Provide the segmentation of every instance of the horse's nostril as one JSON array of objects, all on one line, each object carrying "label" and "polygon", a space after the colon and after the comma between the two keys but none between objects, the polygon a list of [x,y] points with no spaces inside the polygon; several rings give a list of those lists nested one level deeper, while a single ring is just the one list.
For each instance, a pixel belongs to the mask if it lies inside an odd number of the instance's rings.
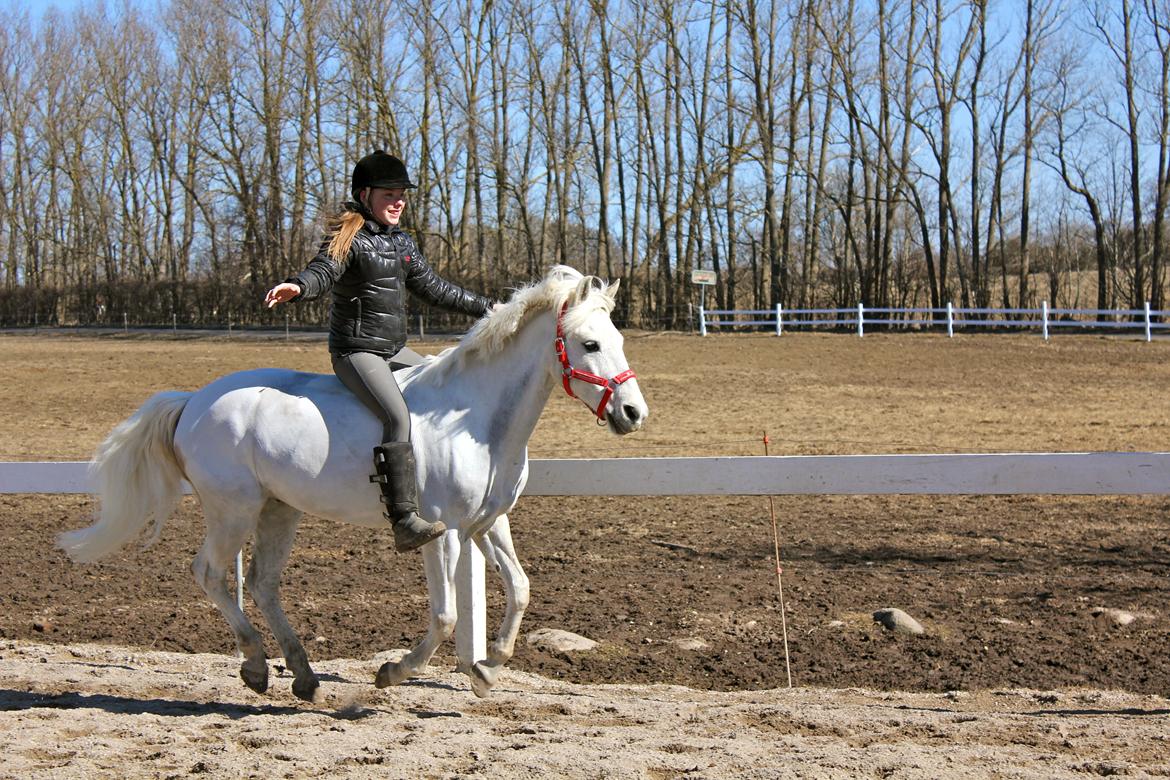
[{"label": "horse's nostril", "polygon": [[640,420],[641,414],[638,408],[633,405],[628,404],[623,406],[623,411],[628,419],[632,422],[636,423]]}]

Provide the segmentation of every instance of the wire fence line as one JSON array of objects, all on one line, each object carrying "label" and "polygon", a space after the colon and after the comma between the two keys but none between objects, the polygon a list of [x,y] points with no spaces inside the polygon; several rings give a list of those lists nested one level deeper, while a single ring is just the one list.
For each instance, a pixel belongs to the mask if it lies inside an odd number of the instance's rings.
[{"label": "wire fence line", "polygon": [[[15,335],[136,336],[158,336],[182,339],[213,338],[226,338],[297,341],[325,341],[328,337],[328,324],[300,324],[287,316],[268,325],[242,325],[231,320],[194,323],[184,323],[176,317],[167,322],[144,321],[139,323],[125,316],[120,324],[37,324],[9,327],[0,324],[0,335]],[[459,340],[466,332],[466,328],[458,330],[448,326],[430,328],[420,314],[408,323],[410,341],[436,341]]]},{"label": "wire fence line", "polygon": [[1087,309],[1051,308],[1046,300],[1039,308],[989,308],[957,307],[949,303],[946,307],[920,308],[866,307],[862,302],[853,308],[808,308],[786,309],[779,304],[771,309],[738,310],[698,309],[699,334],[705,336],[709,328],[770,328],[781,336],[786,328],[812,328],[855,329],[859,337],[865,336],[866,326],[908,330],[944,327],[949,337],[953,337],[956,327],[978,330],[1000,328],[1039,329],[1046,341],[1054,328],[1075,328],[1085,330],[1138,330],[1143,332],[1146,341],[1151,341],[1155,332],[1170,333],[1170,310],[1152,310],[1148,301],[1142,309]]},{"label": "wire fence line", "polygon": [[[848,330],[864,337],[867,327],[909,332],[940,328],[953,338],[956,327],[982,333],[998,329],[1039,330],[1046,341],[1054,329],[1065,328],[1086,331],[1141,331],[1148,342],[1155,336],[1170,335],[1170,310],[1153,310],[1148,302],[1143,309],[1089,309],[1051,308],[1045,301],[1040,308],[983,308],[947,306],[936,308],[867,307],[863,304],[847,308],[788,308],[722,310],[688,305],[684,330],[706,336],[713,327],[756,331],[767,330],[781,336],[785,329]],[[0,322],[0,334],[19,334],[168,335],[181,338],[208,336],[252,338],[282,337],[286,340],[325,339],[328,326],[320,323],[308,324],[288,314],[262,326],[219,319],[197,322],[182,322],[175,314],[167,321],[123,315],[120,322],[81,324],[39,323],[6,327]],[[410,338],[424,340],[458,340],[467,330],[445,322],[434,323],[425,314],[412,316]],[[664,321],[656,324],[669,330],[669,324]]]}]

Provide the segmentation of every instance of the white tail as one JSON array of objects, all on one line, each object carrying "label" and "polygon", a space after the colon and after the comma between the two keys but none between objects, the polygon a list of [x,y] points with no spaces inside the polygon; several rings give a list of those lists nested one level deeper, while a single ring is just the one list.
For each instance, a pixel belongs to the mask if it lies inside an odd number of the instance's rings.
[{"label": "white tail", "polygon": [[96,451],[90,470],[90,480],[100,500],[100,511],[96,521],[89,527],[59,534],[57,543],[74,561],[92,562],[113,552],[134,538],[153,519],[154,532],[147,545],[157,540],[165,522],[182,496],[182,471],[173,451],[173,436],[179,418],[192,392],[160,392],[152,397],[129,418],[117,426]]}]

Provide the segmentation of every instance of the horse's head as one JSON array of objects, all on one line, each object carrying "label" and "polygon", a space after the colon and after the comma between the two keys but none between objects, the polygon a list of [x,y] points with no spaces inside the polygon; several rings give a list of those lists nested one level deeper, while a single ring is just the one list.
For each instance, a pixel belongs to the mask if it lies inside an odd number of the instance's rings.
[{"label": "horse's head", "polygon": [[[540,364],[547,365],[548,377],[561,384],[571,396],[581,399],[596,415],[600,424],[608,424],[612,432],[624,434],[640,429],[649,411],[623,352],[623,338],[610,319],[618,284],[610,284],[566,266],[555,266],[538,282],[517,289],[506,302],[478,321],[458,348],[436,362],[439,371],[447,371],[459,364],[460,356],[495,356],[516,340],[518,334],[539,319],[545,328],[551,324],[556,333],[550,346],[544,335],[535,334]],[[556,351],[544,352],[552,345]],[[543,355],[551,355],[546,364]]]},{"label": "horse's head", "polygon": [[561,382],[569,394],[582,400],[597,416],[599,423],[607,423],[611,431],[618,434],[628,434],[641,428],[648,414],[648,408],[623,350],[624,338],[610,319],[619,282],[608,284],[597,277],[585,276],[580,278],[556,310],[557,322],[556,351]]}]

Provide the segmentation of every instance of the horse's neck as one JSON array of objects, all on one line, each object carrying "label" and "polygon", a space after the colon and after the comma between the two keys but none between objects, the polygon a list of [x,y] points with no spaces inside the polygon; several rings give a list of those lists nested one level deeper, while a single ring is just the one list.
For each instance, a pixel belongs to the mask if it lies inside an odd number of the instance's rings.
[{"label": "horse's neck", "polygon": [[529,440],[547,403],[555,383],[555,372],[551,370],[555,359],[554,341],[555,323],[552,311],[533,316],[496,354],[471,356],[458,378],[473,401],[474,416],[483,422],[494,457],[501,456],[507,460],[523,458]]}]

